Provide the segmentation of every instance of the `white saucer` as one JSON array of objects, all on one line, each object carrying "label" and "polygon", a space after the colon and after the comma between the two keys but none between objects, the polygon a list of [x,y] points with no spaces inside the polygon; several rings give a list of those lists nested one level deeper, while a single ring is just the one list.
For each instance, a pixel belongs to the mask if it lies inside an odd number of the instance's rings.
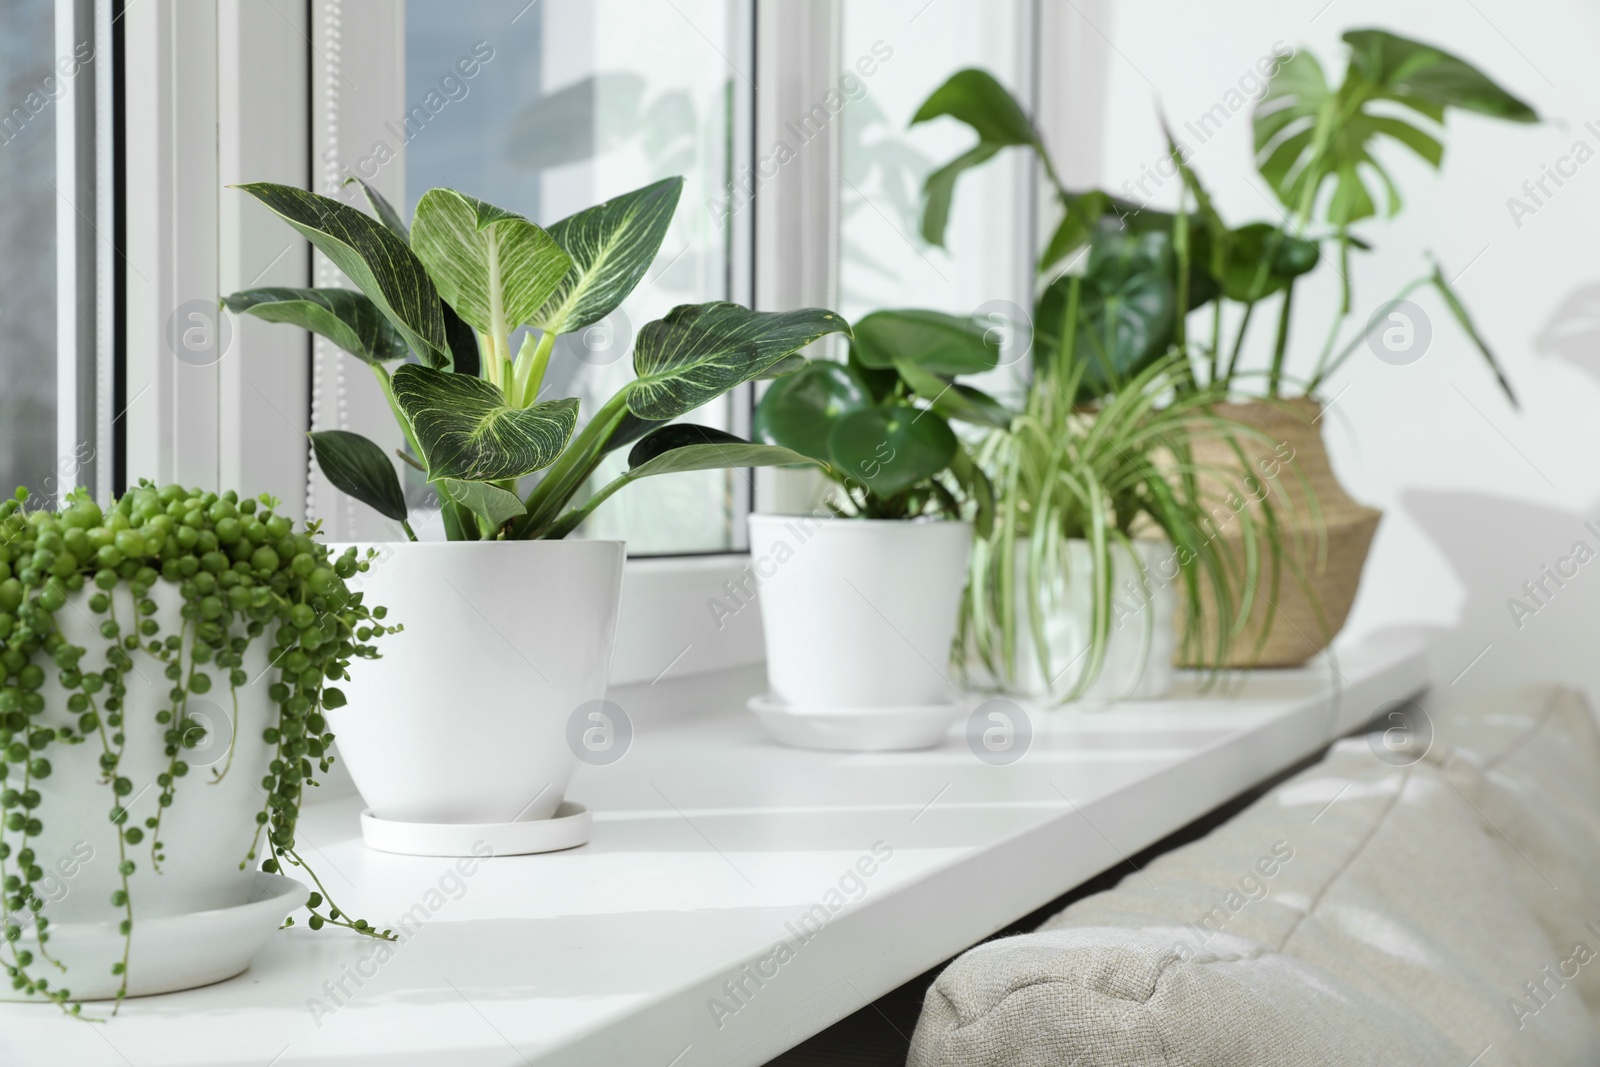
[{"label": "white saucer", "polygon": [[766,694],[750,698],[747,706],[779,742],[798,747],[845,751],[876,751],[921,749],[937,746],[944,740],[952,723],[971,708],[971,700],[964,698],[932,705],[885,708],[825,708],[789,706]]},{"label": "white saucer", "polygon": [[[150,996],[208,985],[240,975],[290,914],[307,902],[309,891],[303,883],[286,876],[256,872],[251,877],[249,897],[244,904],[201,912],[151,919],[135,918],[128,964],[128,996]],[[36,953],[33,974],[67,989],[75,1000],[113,1000],[122,980],[111,972],[112,964],[123,959],[124,940],[116,921],[92,923],[51,923],[47,945],[51,956],[68,967],[65,974],[38,958],[37,943],[22,942]],[[44,998],[13,990],[7,981],[0,989],[0,1001],[45,1002]]]},{"label": "white saucer", "polygon": [[421,823],[384,820],[365,810],[361,813],[361,827],[366,845],[376,850],[406,855],[446,857],[484,856],[486,846],[496,856],[530,854],[564,850],[589,842],[593,817],[587,807],[564,800],[551,818],[504,823]]}]

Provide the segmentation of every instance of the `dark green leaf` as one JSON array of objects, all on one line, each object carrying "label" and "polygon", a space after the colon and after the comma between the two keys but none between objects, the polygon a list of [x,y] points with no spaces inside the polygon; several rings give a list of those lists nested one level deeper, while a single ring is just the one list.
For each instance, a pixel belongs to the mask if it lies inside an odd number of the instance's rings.
[{"label": "dark green leaf", "polygon": [[695,305],[681,305],[640,329],[634,351],[635,380],[628,389],[627,407],[641,418],[664,420],[682,415],[768,370],[783,359],[828,333],[849,333],[849,327],[838,314],[819,308],[776,313],[751,311],[734,303],[717,302]]},{"label": "dark green leaf", "polygon": [[1004,147],[1016,145],[1032,145],[1043,156],[1043,151],[1031,121],[1016,99],[988,72],[977,69],[965,69],[953,75],[925,100],[912,119],[912,126],[942,116],[955,118],[972,128],[979,138],[978,144],[954,160],[929,174],[924,183],[924,203],[921,230],[924,240],[942,247],[956,180],[967,170],[982,164]]},{"label": "dark green leaf", "polygon": [[753,435],[761,441],[782,446],[822,461],[829,461],[827,442],[834,422],[841,416],[871,406],[866,386],[852,369],[832,361],[817,360],[792,376],[777,381],[768,388],[757,406],[753,422]]},{"label": "dark green leaf", "polygon": [[476,333],[450,306],[441,300],[441,312],[454,373],[477,377],[481,370],[481,357]]},{"label": "dark green leaf", "polygon": [[293,325],[323,336],[340,348],[367,363],[381,363],[406,357],[409,352],[405,338],[365,294],[352,290],[339,288],[307,289],[269,287],[241,291],[224,298],[224,304],[234,313],[248,313],[268,321]]},{"label": "dark green leaf", "polygon": [[912,126],[942,116],[952,117],[973,128],[981,141],[1001,146],[1031,144],[1037,140],[1032,123],[1015,97],[988,72],[969,67],[954,74],[925,100],[911,120]]},{"label": "dark green leaf", "polygon": [[469,481],[498,481],[521,477],[545,467],[555,460],[570,439],[577,418],[578,400],[569,398],[523,408],[510,407],[499,389],[482,379],[439,371],[409,363],[396,371],[392,382],[396,401],[413,426],[431,479],[454,478]]},{"label": "dark green leaf", "polygon": [[386,198],[368,183],[356,176],[351,176],[344,183],[345,187],[353,182],[360,185],[369,204],[378,220],[403,240],[409,242],[409,230],[397,212]]},{"label": "dark green leaf", "polygon": [[382,448],[360,434],[339,430],[308,433],[319,468],[334,486],[391,519],[402,522],[407,519],[408,511],[396,471]]},{"label": "dark green leaf", "polygon": [[1247,302],[1254,301],[1281,290],[1295,278],[1314,270],[1319,258],[1319,248],[1314,242],[1283,233],[1279,228],[1264,222],[1250,223],[1231,232],[1222,278],[1224,294],[1230,299]]},{"label": "dark green leaf", "polygon": [[564,334],[579,330],[609,315],[635,288],[655,258],[673,216],[683,185],[682,177],[672,177],[618,197],[564,219],[550,228],[550,234],[571,258],[574,269],[566,275],[532,321],[542,329]]},{"label": "dark green leaf", "polygon": [[787,448],[754,443],[717,429],[691,424],[674,423],[657,429],[639,441],[630,453],[628,476],[630,480],[654,475],[699,470],[713,470],[745,467],[808,464],[810,459]]},{"label": "dark green leaf", "polygon": [[966,171],[984,163],[998,152],[1002,145],[980,142],[977,146],[929,174],[925,180],[923,192],[923,211],[920,228],[923,239],[934,246],[943,247],[956,181]]},{"label": "dark green leaf", "polygon": [[1041,256],[1038,271],[1044,273],[1088,242],[1096,225],[1102,216],[1114,209],[1110,196],[1099,189],[1090,191],[1064,198],[1064,210],[1062,218]]},{"label": "dark green leaf", "polygon": [[930,373],[942,375],[978,374],[991,370],[999,363],[1000,340],[993,332],[971,319],[928,310],[913,309],[874,312],[860,319],[853,328],[853,348],[863,366],[876,369],[891,368],[900,363],[910,363]]},{"label": "dark green leaf", "polygon": [[949,426],[937,414],[902,404],[868,408],[845,415],[835,422],[829,436],[829,452],[833,465],[845,476],[865,485],[880,498],[892,497],[946,470],[959,446]]},{"label": "dark green leaf", "polygon": [[1444,275],[1439,265],[1435,262],[1431,278],[1432,284],[1442,297],[1451,313],[1490,368],[1513,407],[1518,407],[1517,399],[1503,371],[1484,338],[1477,329],[1465,307]]},{"label": "dark green leaf", "polygon": [[421,262],[398,236],[357,209],[318,194],[275,183],[251,183],[238,186],[280,216],[319,249],[364,292],[405,337],[411,348],[432,365],[445,366],[449,356],[439,304],[439,295]]},{"label": "dark green leaf", "polygon": [[531,320],[573,266],[570,258],[548,233],[521,216],[446,188],[429,189],[421,198],[413,221],[412,246],[447,303],[473,328],[484,333],[509,332]]},{"label": "dark green leaf", "polygon": [[916,395],[927,401],[935,412],[946,418],[975,425],[1001,429],[1009,428],[1012,416],[1009,411],[990,396],[972,387],[949,381],[909,363],[898,364],[901,377]]},{"label": "dark green leaf", "polygon": [[487,482],[463,481],[451,478],[442,478],[439,483],[450,498],[484,519],[492,529],[496,529],[513,519],[519,518],[527,513],[521,500],[514,494]]},{"label": "dark green leaf", "polygon": [[1466,62],[1433,46],[1376,29],[1346,31],[1342,39],[1351,47],[1350,66],[1392,99],[1421,101],[1439,108],[1454,107],[1506,120],[1527,123],[1538,122],[1537,112]]}]

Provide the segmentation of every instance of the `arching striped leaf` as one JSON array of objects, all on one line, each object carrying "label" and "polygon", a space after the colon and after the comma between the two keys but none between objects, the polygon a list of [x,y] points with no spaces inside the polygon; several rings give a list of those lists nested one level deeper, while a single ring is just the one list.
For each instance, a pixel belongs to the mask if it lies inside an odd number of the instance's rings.
[{"label": "arching striped leaf", "polygon": [[812,308],[780,313],[756,312],[730,302],[677,306],[662,319],[646,324],[639,332],[634,351],[635,382],[628,388],[627,407],[640,418],[663,420],[680,416],[757,376],[790,355],[828,333],[851,333],[845,319],[828,310]]},{"label": "arching striped leaf", "polygon": [[469,481],[496,481],[520,477],[548,466],[559,456],[575,429],[578,399],[567,398],[525,408],[510,407],[499,389],[478,378],[442,372],[411,363],[396,369],[392,383],[396,401],[413,427],[431,479],[454,478]]},{"label": "arching striped leaf", "polygon": [[655,258],[679,200],[684,179],[674,176],[572,215],[550,227],[550,234],[572,259],[574,266],[532,321],[541,329],[563,334],[579,330],[607,316],[635,288]]},{"label": "arching striped leaf", "polygon": [[[471,326],[483,333],[514,330],[530,320],[572,267],[572,261],[548,233],[523,217],[444,187],[425,192],[413,218],[411,244],[446,302]],[[495,300],[501,301],[499,323],[494,319]]]},{"label": "arching striped leaf", "polygon": [[496,529],[512,519],[522,517],[527,512],[522,502],[516,495],[489,483],[446,478],[440,480],[440,485],[451,499],[483,518],[491,527]]},{"label": "arching striped leaf", "polygon": [[325,196],[281,184],[262,182],[236,186],[259,200],[317,247],[359,288],[396,327],[419,356],[434,366],[448,365],[449,357],[438,292],[423,265],[401,238],[363,212]]},{"label": "arching striped leaf", "polygon": [[403,523],[407,519],[408,511],[397,474],[390,459],[378,445],[359,434],[340,430],[309,433],[318,467],[334,486],[368,505],[387,517]]},{"label": "arching striped leaf", "polygon": [[224,298],[225,307],[237,314],[250,314],[267,321],[294,325],[322,336],[345,351],[367,363],[381,363],[407,357],[409,350],[404,337],[367,296],[359,292],[341,288],[302,289],[298,288],[265,287],[238,292]]}]

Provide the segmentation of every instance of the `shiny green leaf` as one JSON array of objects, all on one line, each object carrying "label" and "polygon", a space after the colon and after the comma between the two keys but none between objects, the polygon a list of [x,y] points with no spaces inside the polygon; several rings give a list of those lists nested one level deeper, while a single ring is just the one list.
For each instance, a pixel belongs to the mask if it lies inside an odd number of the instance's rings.
[{"label": "shiny green leaf", "polygon": [[406,357],[409,353],[405,337],[364,293],[342,288],[303,289],[297,288],[265,287],[241,291],[224,298],[225,307],[237,314],[250,314],[267,321],[294,325],[320,335],[364,362],[378,364]]},{"label": "shiny green leaf", "polygon": [[618,197],[564,219],[550,227],[550,235],[571,259],[573,267],[532,320],[538,328],[564,334],[579,330],[609,315],[635,288],[655,258],[673,216],[683,185],[682,177],[672,177]]},{"label": "shiny green leaf", "polygon": [[904,404],[865,408],[842,417],[835,422],[829,436],[829,453],[833,464],[846,478],[862,483],[879,497],[892,497],[946,470],[958,448],[957,438],[939,415]]},{"label": "shiny green leaf", "polygon": [[872,402],[865,385],[852,369],[832,361],[818,360],[791,376],[777,381],[767,389],[757,406],[753,422],[753,436],[762,441],[787,448],[822,461],[830,460],[827,443],[834,422],[841,416],[870,406]]},{"label": "shiny green leaf", "polygon": [[358,287],[397,328],[417,354],[434,366],[446,365],[449,355],[437,291],[422,263],[401,238],[359,210],[332,199],[286,185],[261,182],[237,186],[277,214],[327,256]]},{"label": "shiny green leaf", "polygon": [[308,433],[319,468],[334,486],[391,519],[404,523],[409,514],[395,467],[381,447],[359,434],[340,430],[330,430]]},{"label": "shiny green leaf", "polygon": [[874,312],[860,319],[853,327],[853,348],[861,363],[868,368],[882,369],[908,363],[938,375],[978,374],[991,370],[998,364],[1001,343],[998,334],[971,319],[928,310],[913,309]]},{"label": "shiny green leaf", "polygon": [[629,386],[626,403],[630,411],[642,418],[662,420],[680,416],[767,371],[784,358],[829,333],[850,333],[848,325],[839,315],[824,309],[804,309],[788,312],[755,312],[733,303],[717,302],[695,305],[681,305],[640,329],[634,350],[635,381]]},{"label": "shiny green leaf", "polygon": [[439,483],[451,500],[462,505],[485,520],[492,529],[496,529],[513,519],[522,517],[527,512],[521,500],[514,494],[487,482],[467,481],[444,477]]},{"label": "shiny green leaf", "polygon": [[434,188],[422,195],[412,225],[412,247],[425,265],[440,294],[468,325],[483,333],[509,332],[530,321],[572,268],[572,261],[550,234],[519,215],[445,188]]},{"label": "shiny green leaf", "polygon": [[500,389],[480,379],[409,364],[394,373],[393,388],[397,404],[413,426],[430,479],[453,478],[469,481],[498,481],[521,477],[546,467],[557,458],[574,432],[579,402],[571,397],[525,408],[509,407]]}]

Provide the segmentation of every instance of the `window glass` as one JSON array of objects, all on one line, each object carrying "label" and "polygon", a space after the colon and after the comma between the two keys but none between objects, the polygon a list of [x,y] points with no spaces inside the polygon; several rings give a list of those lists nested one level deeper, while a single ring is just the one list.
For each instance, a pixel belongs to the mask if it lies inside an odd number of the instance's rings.
[{"label": "window glass", "polygon": [[5,195],[0,200],[0,344],[0,492],[8,493],[18,485],[26,485],[39,494],[56,492],[56,193],[51,185],[56,176],[55,99],[60,93],[60,80],[53,66],[55,8],[52,0],[9,0],[0,7],[0,186]]},{"label": "window glass", "polygon": [[[726,57],[740,54],[736,0],[686,0],[644,4],[628,0],[496,0],[465,4],[452,0],[410,0],[406,5],[406,100],[433,103],[407,130],[406,189],[412,208],[427,188],[445,185],[519,212],[545,226],[586,207],[671,175],[687,179],[676,215],[654,266],[617,314],[579,334],[563,337],[552,355],[545,396],[579,396],[585,418],[632,377],[631,344],[640,327],[678,304],[730,299],[730,233],[703,205],[727,188],[731,162],[733,94],[749,89]],[[588,536],[626,539],[633,554],[726,551],[734,546],[748,492],[747,472],[711,472],[669,475],[631,485],[607,502],[579,532]],[[691,420],[731,431],[736,403],[749,403],[743,391],[691,415]],[[610,457],[596,484],[602,484],[625,466],[625,454]]]},{"label": "window glass", "polygon": [[843,0],[839,83],[856,98],[844,109],[840,148],[839,302],[841,310],[853,320],[880,307],[928,307],[959,314],[978,314],[1001,329],[1014,332],[1031,304],[1032,210],[1031,159],[1018,150],[1005,152],[959,179],[943,248],[928,245],[920,235],[921,189],[927,174],[971,148],[976,140],[970,128],[946,117],[911,127],[909,122],[922,102],[954,72],[971,66],[988,70],[1031,109],[1031,4],[1021,0],[988,0],[984,4],[930,3],[926,0]]}]

